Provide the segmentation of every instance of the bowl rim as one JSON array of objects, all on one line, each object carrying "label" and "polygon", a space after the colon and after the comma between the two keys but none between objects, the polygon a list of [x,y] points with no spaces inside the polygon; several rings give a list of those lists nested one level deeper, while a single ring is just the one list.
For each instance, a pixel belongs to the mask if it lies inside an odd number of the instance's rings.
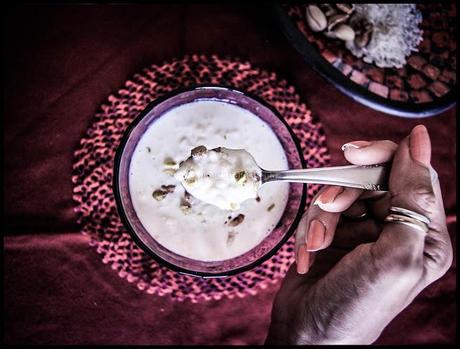
[{"label": "bowl rim", "polygon": [[309,65],[325,79],[340,91],[354,100],[368,107],[390,115],[406,118],[423,118],[437,115],[453,107],[456,103],[456,85],[448,92],[439,98],[431,102],[417,103],[408,103],[397,101],[382,97],[367,90],[344,75],[324,58],[313,45],[310,44],[287,13],[278,2],[272,1],[272,13],[282,30],[285,36],[292,45]]},{"label": "bowl rim", "polygon": [[187,275],[196,276],[204,278],[214,278],[227,277],[241,273],[252,269],[261,264],[273,256],[282,247],[292,235],[296,229],[304,212],[306,206],[307,190],[307,185],[303,183],[299,209],[291,225],[282,238],[271,250],[261,257],[247,265],[224,272],[214,273],[197,271],[184,268],[171,263],[162,258],[151,249],[138,237],[127,216],[124,209],[121,197],[119,184],[119,173],[120,165],[125,147],[132,132],[143,118],[148,115],[153,108],[168,99],[183,93],[201,89],[223,89],[242,94],[254,100],[270,110],[286,127],[292,139],[300,158],[302,168],[306,168],[306,163],[300,142],[290,126],[277,109],[267,102],[258,96],[244,90],[223,84],[194,84],[189,86],[175,89],[162,95],[151,102],[139,113],[126,129],[117,148],[114,161],[112,186],[118,213],[124,226],[137,245],[160,265],[162,265],[176,272]]}]

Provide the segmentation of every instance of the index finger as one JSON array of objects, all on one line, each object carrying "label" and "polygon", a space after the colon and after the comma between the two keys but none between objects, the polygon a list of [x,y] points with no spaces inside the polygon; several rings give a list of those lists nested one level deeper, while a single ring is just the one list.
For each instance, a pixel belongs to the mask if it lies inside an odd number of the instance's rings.
[{"label": "index finger", "polygon": [[[342,146],[345,158],[351,163],[357,165],[369,165],[378,164],[390,161],[392,159],[397,148],[397,144],[388,140],[379,140],[375,141],[355,141],[347,143]],[[314,204],[318,205],[323,210],[329,212],[342,212],[349,208],[360,196],[372,197],[382,195],[382,192],[369,192],[354,188],[344,188],[332,186],[323,192],[323,195],[318,197]]]},{"label": "index finger", "polygon": [[347,143],[342,146],[345,158],[351,163],[357,165],[371,165],[378,164],[390,161],[393,157],[398,146],[397,144],[389,140],[379,140],[375,141],[356,141]]}]

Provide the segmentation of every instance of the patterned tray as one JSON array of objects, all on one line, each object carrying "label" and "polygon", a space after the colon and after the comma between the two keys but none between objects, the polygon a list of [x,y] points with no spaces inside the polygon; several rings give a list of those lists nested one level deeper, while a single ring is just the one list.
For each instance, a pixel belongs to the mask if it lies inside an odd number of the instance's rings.
[{"label": "patterned tray", "polygon": [[369,64],[351,54],[345,47],[343,42],[327,38],[321,33],[316,33],[310,30],[305,18],[306,4],[287,5],[275,5],[275,10],[282,26],[291,43],[300,51],[308,62],[342,91],[358,101],[371,107],[395,115],[409,117],[423,117],[437,114],[451,107],[455,102],[454,94],[456,86],[456,2],[443,2],[432,4],[416,4],[424,16],[420,27],[423,31],[423,40],[416,52],[409,56],[406,65],[400,69],[390,68],[380,68],[373,64]]}]

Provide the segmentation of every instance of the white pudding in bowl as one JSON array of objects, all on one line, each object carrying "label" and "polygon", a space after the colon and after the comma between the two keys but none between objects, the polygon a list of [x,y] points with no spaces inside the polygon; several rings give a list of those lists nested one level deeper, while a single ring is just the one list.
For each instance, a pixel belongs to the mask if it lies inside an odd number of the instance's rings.
[{"label": "white pudding in bowl", "polygon": [[140,139],[132,156],[129,172],[129,190],[133,206],[140,221],[146,230],[164,247],[175,253],[192,259],[209,262],[230,259],[245,253],[255,247],[275,228],[283,213],[288,200],[289,184],[278,182],[268,183],[258,189],[257,196],[246,200],[235,210],[226,210],[201,201],[186,192],[180,181],[174,177],[180,163],[188,158],[192,149],[202,145],[208,149],[223,147],[231,149],[243,149],[250,153],[260,167],[270,170],[279,170],[288,169],[287,159],[282,146],[277,137],[268,125],[254,114],[235,105],[213,100],[201,100],[179,106],[167,112],[153,122]]}]

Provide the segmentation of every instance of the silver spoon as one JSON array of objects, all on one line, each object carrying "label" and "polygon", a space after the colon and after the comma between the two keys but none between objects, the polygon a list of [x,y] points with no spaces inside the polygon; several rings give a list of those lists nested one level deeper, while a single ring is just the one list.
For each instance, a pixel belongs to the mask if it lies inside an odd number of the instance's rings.
[{"label": "silver spoon", "polygon": [[222,209],[237,209],[240,203],[250,198],[255,198],[259,189],[263,184],[275,181],[294,182],[333,185],[376,191],[387,191],[390,168],[390,163],[374,165],[354,165],[305,169],[283,170],[267,170],[260,167],[250,153],[243,149],[231,149],[220,147],[208,150],[204,145],[192,149],[190,157],[180,164],[175,176],[189,193],[201,200],[217,206]]},{"label": "silver spoon", "polygon": [[389,175],[391,164],[389,163],[374,165],[354,165],[318,168],[272,171],[266,170],[259,167],[262,172],[261,184],[274,181],[298,182],[302,183],[321,184],[334,185],[346,187],[357,188],[374,191],[387,191]]}]

